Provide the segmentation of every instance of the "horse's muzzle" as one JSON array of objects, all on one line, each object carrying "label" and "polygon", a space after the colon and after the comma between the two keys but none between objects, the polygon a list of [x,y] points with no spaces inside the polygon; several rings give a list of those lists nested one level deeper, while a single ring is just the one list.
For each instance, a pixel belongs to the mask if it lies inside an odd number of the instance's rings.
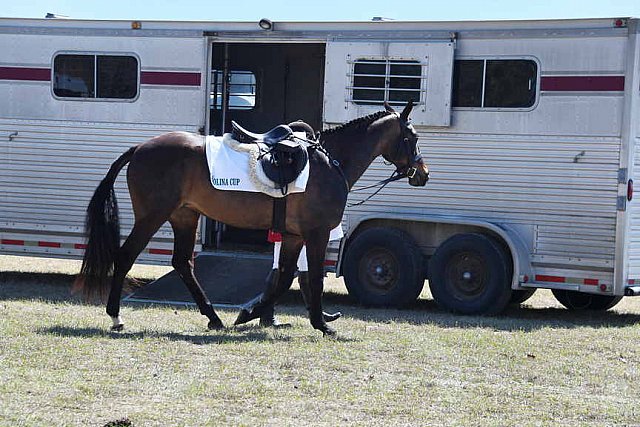
[{"label": "horse's muzzle", "polygon": [[409,179],[409,184],[412,186],[425,186],[429,178],[429,171],[427,166],[422,162],[418,162],[411,167],[407,172],[407,175]]}]

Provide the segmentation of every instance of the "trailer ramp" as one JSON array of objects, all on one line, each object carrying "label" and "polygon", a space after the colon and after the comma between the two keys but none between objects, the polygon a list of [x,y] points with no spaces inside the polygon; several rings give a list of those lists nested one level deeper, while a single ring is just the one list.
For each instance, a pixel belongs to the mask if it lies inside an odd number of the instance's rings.
[{"label": "trailer ramp", "polygon": [[[255,298],[264,291],[265,285],[264,281],[273,264],[271,255],[205,253],[198,254],[194,261],[195,276],[214,306],[229,307],[240,307]],[[122,300],[126,302],[179,305],[195,303],[187,288],[175,270],[167,274],[137,290]]]}]

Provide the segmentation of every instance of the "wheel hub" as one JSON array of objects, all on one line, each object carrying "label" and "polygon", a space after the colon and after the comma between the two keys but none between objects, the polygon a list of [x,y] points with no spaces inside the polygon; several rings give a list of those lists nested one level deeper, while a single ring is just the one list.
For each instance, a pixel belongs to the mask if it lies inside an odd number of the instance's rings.
[{"label": "wheel hub", "polygon": [[392,252],[383,248],[377,248],[371,250],[363,257],[359,267],[359,272],[363,282],[373,291],[379,293],[385,293],[392,289],[396,284],[399,272],[398,262]]},{"label": "wheel hub", "polygon": [[447,266],[446,272],[449,284],[451,287],[454,295],[459,299],[472,299],[479,295],[485,290],[486,284],[486,270],[483,259],[477,254],[468,252],[458,254],[451,259]]}]

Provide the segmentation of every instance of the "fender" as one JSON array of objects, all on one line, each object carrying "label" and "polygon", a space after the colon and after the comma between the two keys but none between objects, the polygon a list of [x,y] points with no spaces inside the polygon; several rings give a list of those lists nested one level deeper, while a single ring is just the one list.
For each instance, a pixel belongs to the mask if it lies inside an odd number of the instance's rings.
[{"label": "fender", "polygon": [[526,282],[525,277],[532,278],[532,272],[530,254],[525,241],[520,234],[514,228],[507,224],[499,224],[476,218],[462,218],[446,216],[435,216],[437,215],[415,217],[411,215],[393,214],[378,214],[359,217],[355,226],[350,227],[340,245],[336,270],[336,275],[339,277],[342,271],[342,262],[344,253],[350,239],[356,230],[363,224],[372,220],[389,220],[402,222],[452,224],[472,226],[482,228],[490,231],[500,236],[508,247],[510,251],[513,261],[513,266],[512,289],[522,289],[521,282]]}]

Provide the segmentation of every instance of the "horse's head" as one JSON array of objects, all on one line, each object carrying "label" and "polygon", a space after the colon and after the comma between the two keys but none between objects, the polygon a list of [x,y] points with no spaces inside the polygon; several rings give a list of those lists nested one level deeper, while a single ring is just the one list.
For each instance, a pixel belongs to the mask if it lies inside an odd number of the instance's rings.
[{"label": "horse's head", "polygon": [[395,115],[399,125],[399,131],[394,141],[388,144],[386,152],[381,153],[384,158],[395,165],[398,174],[408,177],[410,186],[424,186],[429,178],[429,173],[428,168],[424,161],[417,145],[418,137],[417,133],[409,120],[409,115],[413,107],[413,102],[409,101],[401,113],[399,114],[388,104],[385,101],[385,109]]}]

